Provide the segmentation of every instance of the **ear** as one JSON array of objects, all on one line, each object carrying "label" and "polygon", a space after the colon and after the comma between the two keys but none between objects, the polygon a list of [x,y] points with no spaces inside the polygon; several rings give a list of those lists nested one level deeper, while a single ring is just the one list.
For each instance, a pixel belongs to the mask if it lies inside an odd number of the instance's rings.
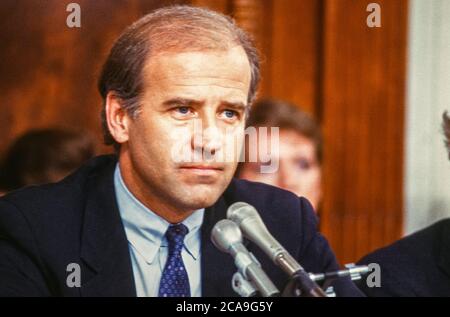
[{"label": "ear", "polygon": [[115,140],[117,142],[121,144],[127,142],[129,138],[129,130],[130,118],[127,112],[121,106],[121,100],[113,92],[109,92],[106,98],[106,107],[105,105],[106,118],[109,131]]}]

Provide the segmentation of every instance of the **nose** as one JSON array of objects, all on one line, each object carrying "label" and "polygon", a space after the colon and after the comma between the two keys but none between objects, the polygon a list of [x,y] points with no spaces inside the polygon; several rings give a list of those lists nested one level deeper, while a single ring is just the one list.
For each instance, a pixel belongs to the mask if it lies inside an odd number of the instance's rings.
[{"label": "nose", "polygon": [[197,155],[202,153],[204,160],[212,159],[220,150],[222,146],[222,133],[217,124],[215,116],[211,115],[205,115],[194,122],[194,131],[191,144],[192,144],[192,148]]}]

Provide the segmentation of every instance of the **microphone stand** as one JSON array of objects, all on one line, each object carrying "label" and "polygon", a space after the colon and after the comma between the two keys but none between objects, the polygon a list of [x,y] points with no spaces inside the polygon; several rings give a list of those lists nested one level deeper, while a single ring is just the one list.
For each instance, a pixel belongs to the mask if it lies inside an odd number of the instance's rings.
[{"label": "microphone stand", "polygon": [[[367,274],[369,270],[368,266],[357,266],[352,263],[345,265],[346,269],[337,271],[316,274],[310,273],[306,276],[301,274],[295,274],[289,281],[281,294],[272,294],[272,296],[291,297],[335,297],[336,295],[332,286],[330,286],[333,281],[339,278],[350,276],[352,281],[359,280],[361,279],[363,274]],[[240,297],[258,297],[262,296],[255,284],[238,271],[233,275],[232,282],[232,288]],[[321,282],[322,288],[317,286],[316,282]],[[306,274],[304,271],[300,271]]]},{"label": "microphone stand", "polygon": [[[363,274],[367,274],[369,270],[368,266],[357,266],[352,263],[345,265],[346,269],[337,271],[315,274],[312,273],[308,274],[304,271],[297,272],[302,274],[294,274],[290,279],[281,295],[283,297],[331,297],[335,296],[333,288],[329,287],[333,281],[339,278],[350,276],[352,281],[359,280],[361,279]],[[323,282],[323,290],[315,283],[319,281]],[[326,288],[326,292],[322,291]]]},{"label": "microphone stand", "polygon": [[282,297],[327,297],[326,293],[324,292],[322,288],[315,283],[306,272],[302,270],[303,271],[298,271],[292,276],[291,276],[289,281],[282,294]]}]

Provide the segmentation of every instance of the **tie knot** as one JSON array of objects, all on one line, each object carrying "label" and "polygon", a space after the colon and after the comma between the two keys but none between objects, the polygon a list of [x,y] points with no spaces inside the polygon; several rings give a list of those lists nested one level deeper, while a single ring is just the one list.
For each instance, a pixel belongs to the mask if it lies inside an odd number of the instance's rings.
[{"label": "tie knot", "polygon": [[184,242],[184,238],[189,231],[189,230],[184,224],[180,223],[175,225],[170,225],[166,232],[166,237],[169,244],[169,246],[180,245],[182,246]]}]

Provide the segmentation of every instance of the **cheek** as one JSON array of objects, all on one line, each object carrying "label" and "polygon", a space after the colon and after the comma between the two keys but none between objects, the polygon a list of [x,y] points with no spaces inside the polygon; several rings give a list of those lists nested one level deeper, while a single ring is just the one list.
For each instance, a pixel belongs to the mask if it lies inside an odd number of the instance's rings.
[{"label": "cheek", "polygon": [[133,134],[136,140],[140,140],[144,144],[148,145],[151,144],[155,148],[160,148],[162,152],[170,152],[171,148],[177,143],[183,142],[187,142],[190,140],[192,129],[188,126],[177,126],[170,120],[162,116],[161,117],[155,116],[150,119],[144,120],[140,120],[134,125]]},{"label": "cheek", "polygon": [[222,149],[228,162],[231,160],[232,162],[236,163],[239,161],[240,155],[243,150],[244,136],[243,129],[235,129],[223,132],[222,138],[223,142]]},{"label": "cheek", "polygon": [[164,140],[165,146],[170,150],[174,147],[178,145],[190,146],[193,136],[193,132],[191,127],[187,126],[172,126],[168,128],[165,128],[162,133],[162,139]]},{"label": "cheek", "polygon": [[303,186],[307,188],[311,188],[314,190],[318,189],[320,187],[321,177],[320,169],[316,168],[315,168],[304,171],[301,171],[298,173],[299,181]]},{"label": "cheek", "polygon": [[311,168],[306,174],[311,181],[312,183],[316,183],[320,182],[321,177],[321,173],[320,168],[316,168],[318,167],[314,168]]}]

